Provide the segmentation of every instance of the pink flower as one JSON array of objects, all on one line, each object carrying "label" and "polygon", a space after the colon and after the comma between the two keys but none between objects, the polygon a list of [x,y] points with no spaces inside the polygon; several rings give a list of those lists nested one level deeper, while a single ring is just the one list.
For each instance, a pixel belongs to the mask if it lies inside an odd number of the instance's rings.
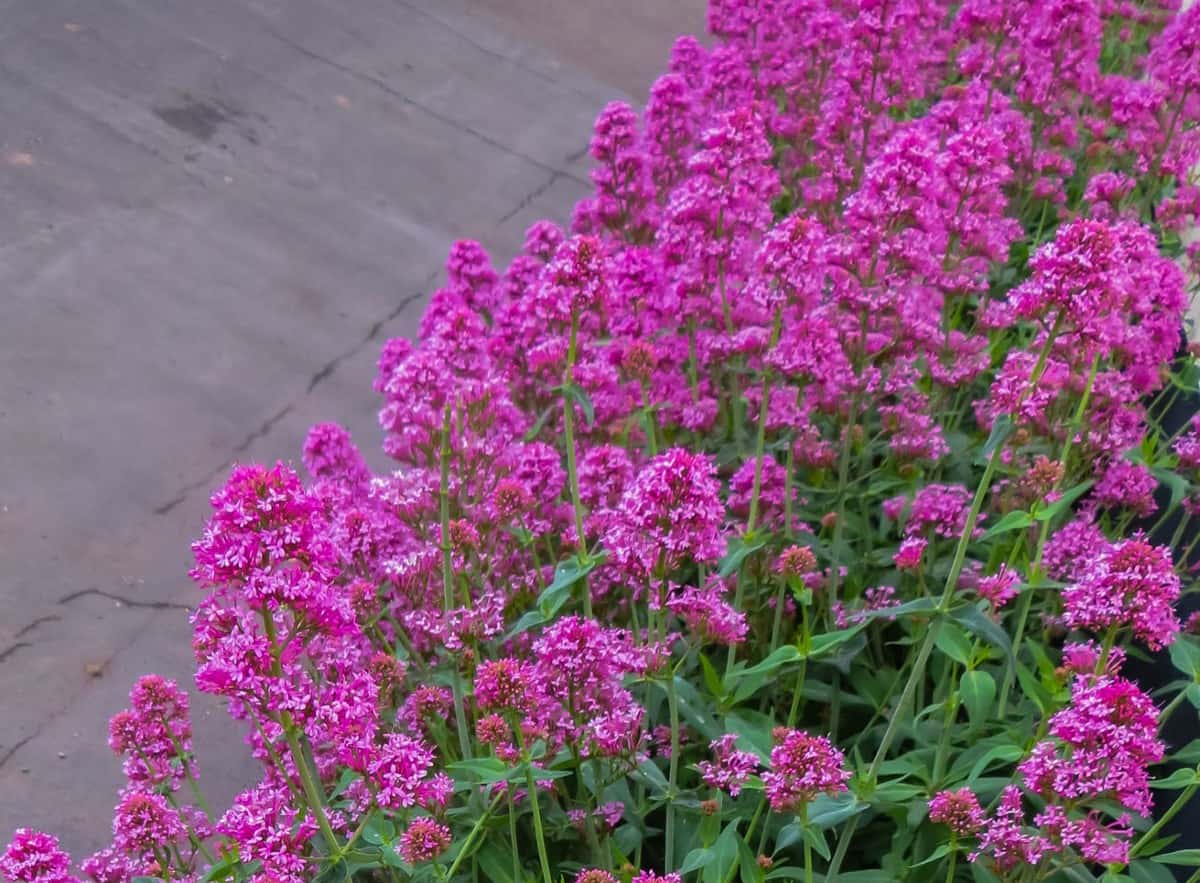
[{"label": "pink flower", "polygon": [[1029,787],[1050,801],[1077,802],[1084,799],[1114,799],[1135,812],[1149,814],[1151,807],[1148,766],[1162,760],[1165,746],[1157,739],[1158,711],[1151,699],[1131,682],[1115,676],[1079,675],[1073,681],[1071,704],[1050,718],[1049,738],[1038,743],[1019,769]]},{"label": "pink flower", "polygon": [[730,646],[744,642],[749,629],[745,614],[722,599],[725,589],[719,580],[712,580],[706,588],[688,587],[668,599],[667,607],[684,621],[689,630],[701,640]]},{"label": "pink flower", "polygon": [[300,818],[285,788],[281,785],[264,783],[239,795],[217,825],[217,830],[238,844],[241,860],[245,862],[262,861],[262,874],[290,883],[302,883],[310,876],[309,861],[305,855],[305,846],[316,832],[317,825],[310,814]]},{"label": "pink flower", "polygon": [[648,462],[637,475],[622,497],[617,511],[605,537],[605,544],[618,565],[641,577],[648,577],[661,567],[669,572],[689,558],[699,562],[713,562],[725,551],[720,532],[724,511],[712,460],[706,455],[693,453],[681,448],[673,448]]},{"label": "pink flower", "polygon": [[920,569],[923,555],[928,545],[928,540],[921,537],[908,537],[902,540],[898,550],[893,557],[894,564],[900,571],[915,571]]},{"label": "pink flower", "polygon": [[954,835],[961,837],[974,834],[984,826],[986,818],[975,794],[968,788],[963,788],[956,791],[940,791],[929,801],[929,816],[931,821],[948,826]]},{"label": "pink flower", "polygon": [[58,839],[53,836],[27,828],[19,828],[14,834],[13,838],[0,858],[0,877],[15,883],[78,883],[78,879],[69,873],[70,857],[60,849]]},{"label": "pink flower", "polygon": [[164,848],[185,834],[185,829],[177,811],[159,794],[130,790],[125,793],[115,810],[113,822],[114,845],[130,853],[140,854],[156,848]]},{"label": "pink flower", "polygon": [[450,828],[429,818],[418,818],[413,821],[401,836],[398,848],[401,857],[411,865],[435,859],[449,848],[452,837]]},{"label": "pink flower", "polygon": [[369,773],[378,791],[376,798],[379,805],[391,809],[400,809],[413,806],[417,803],[421,786],[433,767],[435,753],[422,740],[398,733],[391,733],[386,739],[376,758],[370,765]]},{"label": "pink flower", "polygon": [[999,569],[996,573],[980,578],[976,587],[978,594],[989,602],[994,610],[998,610],[1003,607],[1019,593],[1020,575],[1005,564],[1001,564]]},{"label": "pink flower", "polygon": [[715,758],[711,761],[701,761],[698,765],[703,781],[711,788],[727,791],[731,796],[736,797],[740,794],[743,785],[758,768],[759,764],[756,755],[735,748],[737,734],[728,734],[711,742],[709,748]]},{"label": "pink flower", "polygon": [[810,735],[802,730],[784,730],[776,736],[776,744],[771,753],[771,771],[763,774],[765,793],[772,809],[777,812],[796,812],[820,794],[834,794],[845,792],[851,773],[843,767],[845,762],[842,752],[826,737]]},{"label": "pink flower", "polygon": [[1169,547],[1151,545],[1140,534],[1104,549],[1095,559],[1083,562],[1074,582],[1063,591],[1064,618],[1068,627],[1088,629],[1100,633],[1114,626],[1127,626],[1152,649],[1157,650],[1172,642],[1181,627],[1173,606],[1181,592],[1180,580],[1175,571]]}]

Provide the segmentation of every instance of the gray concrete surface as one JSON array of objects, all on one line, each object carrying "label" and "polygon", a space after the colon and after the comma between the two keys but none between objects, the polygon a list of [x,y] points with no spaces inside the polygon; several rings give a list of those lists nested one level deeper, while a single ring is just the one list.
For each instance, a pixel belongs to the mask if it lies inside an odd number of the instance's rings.
[{"label": "gray concrete surface", "polygon": [[[191,684],[189,545],[205,518],[208,493],[235,460],[296,459],[307,425],[326,418],[346,423],[380,468],[372,379],[377,347],[386,337],[410,333],[455,237],[478,237],[502,261],[519,245],[525,227],[540,216],[563,220],[585,188],[590,121],[607,99],[641,96],[664,63],[674,34],[703,28],[703,0],[61,0],[0,0],[0,437],[0,845],[19,824],[54,830],[81,856],[107,842],[120,765],[105,747],[105,725],[137,675],[151,670]],[[219,806],[252,774],[235,725],[202,696],[195,706],[202,778]]]}]

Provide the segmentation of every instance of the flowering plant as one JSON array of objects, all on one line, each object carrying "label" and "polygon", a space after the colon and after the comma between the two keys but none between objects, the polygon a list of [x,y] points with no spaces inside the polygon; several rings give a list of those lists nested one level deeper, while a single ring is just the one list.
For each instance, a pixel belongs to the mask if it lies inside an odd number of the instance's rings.
[{"label": "flowering plant", "polygon": [[[592,142],[594,194],[577,205],[571,234],[541,221],[503,274],[474,242],[457,243],[415,340],[389,340],[379,361],[380,420],[395,470],[375,476],[339,426],[314,426],[303,451],[308,484],[287,464],[238,466],[212,498],[213,516],[194,547],[196,688],[226,698],[264,772],[223,814],[204,803],[192,750],[187,693],[162,677],[143,677],[109,728],[128,780],[115,810],[112,845],[80,866],[92,881],[472,880],[601,883],[700,880],[1172,880],[1172,868],[1200,865],[1200,850],[1173,848],[1167,826],[1200,788],[1200,741],[1168,744],[1161,728],[1200,709],[1200,627],[1180,616],[1200,509],[1200,420],[1174,428],[1162,416],[1198,379],[1195,355],[1177,357],[1193,251],[1180,238],[1200,210],[1200,7],[1179,13],[1173,0],[712,0],[713,48],[681,37],[642,114],[618,102],[601,112]],[[54,837],[22,829],[0,858],[0,875],[17,883],[75,881]],[[1129,676],[1140,658],[1167,653],[1179,678],[1150,694]]]}]

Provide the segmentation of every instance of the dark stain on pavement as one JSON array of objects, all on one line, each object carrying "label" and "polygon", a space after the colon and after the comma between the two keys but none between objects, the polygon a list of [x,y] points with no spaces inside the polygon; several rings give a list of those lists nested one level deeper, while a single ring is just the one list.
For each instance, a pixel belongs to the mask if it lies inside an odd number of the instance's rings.
[{"label": "dark stain on pavement", "polygon": [[213,103],[198,99],[190,95],[183,95],[181,103],[171,106],[154,107],[153,112],[168,125],[175,129],[201,141],[207,142],[215,135],[220,125],[228,121],[232,117],[228,109]]}]

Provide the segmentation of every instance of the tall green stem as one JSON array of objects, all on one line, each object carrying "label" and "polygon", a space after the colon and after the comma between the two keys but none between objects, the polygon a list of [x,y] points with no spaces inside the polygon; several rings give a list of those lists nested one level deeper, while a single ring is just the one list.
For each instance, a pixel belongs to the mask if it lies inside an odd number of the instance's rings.
[{"label": "tall green stem", "polygon": [[[1007,711],[1008,698],[1014,683],[1019,650],[1023,640],[1032,603],[1032,586],[1023,592],[1018,607],[1018,617],[1012,645],[1011,664],[1006,666],[998,704],[999,717],[1003,719]],[[1100,357],[1098,353],[1093,360],[1084,390],[1068,429],[1059,458],[1064,478],[1076,434],[1080,429],[1098,371]],[[1049,535],[1050,518],[1041,522],[1038,541],[1029,575],[1031,583],[1040,582],[1043,557]],[[1062,479],[1054,485],[1056,490]]]},{"label": "tall green stem", "polygon": [[[339,848],[339,841],[332,828],[325,810],[324,796],[318,788],[297,734],[297,728],[289,711],[280,711],[280,722],[295,768],[300,779],[305,799],[316,820],[331,853],[336,853]],[[265,609],[260,613],[269,645],[272,659],[271,665],[273,676],[280,677],[282,672],[279,660],[280,649],[278,644],[272,611]],[[281,767],[280,774],[286,774]]]},{"label": "tall green stem", "polygon": [[678,699],[675,683],[675,676],[673,670],[668,673],[667,693],[670,719],[670,728],[671,754],[669,759],[667,804],[666,808],[664,873],[671,873],[674,867],[675,837],[675,816],[676,790],[680,749],[680,725]]},{"label": "tall green stem", "polygon": [[[443,613],[448,616],[454,605],[454,580],[450,531],[450,504],[449,485],[450,463],[451,407],[448,401],[444,409],[440,454],[440,519],[443,587]],[[456,665],[452,658],[452,687],[457,733],[461,757],[465,759],[470,756],[470,743],[468,735],[462,682]]]},{"label": "tall green stem", "polygon": [[803,849],[804,877],[805,883],[813,883],[813,864],[812,860],[811,835],[808,822],[808,804],[805,802],[801,804],[800,822],[803,830]]},{"label": "tall green stem", "polygon": [[[1130,860],[1136,858],[1142,849],[1152,842],[1162,829],[1185,807],[1200,788],[1200,783],[1194,783],[1189,785],[1183,790],[1172,804],[1134,844],[1130,851]],[[1196,775],[1200,777],[1200,765],[1195,770]]]},{"label": "tall green stem", "polygon": [[[578,313],[573,310],[572,314],[567,357],[563,378],[564,400],[564,441],[566,448],[567,469],[578,545],[581,554],[586,552],[586,543],[584,521],[584,508],[582,503],[576,461],[574,401],[565,391],[574,386],[573,371],[576,357],[578,328]],[[582,584],[582,600],[584,616],[588,618],[592,618],[592,604],[589,584],[586,575],[580,580]]]}]

